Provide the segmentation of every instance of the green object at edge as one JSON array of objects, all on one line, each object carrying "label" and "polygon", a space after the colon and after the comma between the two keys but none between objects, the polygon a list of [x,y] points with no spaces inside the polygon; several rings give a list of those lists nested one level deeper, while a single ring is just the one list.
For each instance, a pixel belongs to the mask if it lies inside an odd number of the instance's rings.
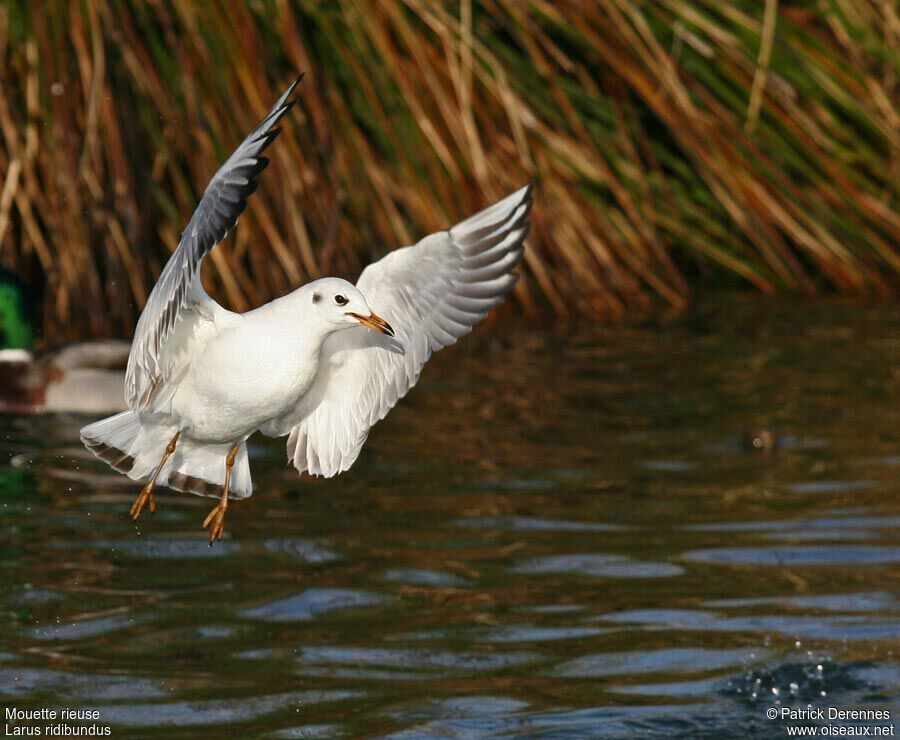
[{"label": "green object at edge", "polygon": [[32,328],[27,318],[24,306],[24,300],[20,290],[15,285],[7,284],[0,284],[0,349],[6,348],[25,349],[30,348],[33,340]]}]

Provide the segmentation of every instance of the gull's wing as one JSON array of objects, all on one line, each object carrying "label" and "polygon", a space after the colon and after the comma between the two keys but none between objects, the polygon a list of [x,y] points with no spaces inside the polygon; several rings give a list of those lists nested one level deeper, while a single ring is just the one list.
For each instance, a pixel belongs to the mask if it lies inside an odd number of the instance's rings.
[{"label": "gull's wing", "polygon": [[289,459],[300,472],[331,476],[348,469],[356,459],[371,426],[386,415],[416,382],[422,367],[432,353],[454,343],[500,303],[518,279],[513,271],[521,260],[531,204],[530,184],[449,230],[429,235],[414,246],[398,249],[365,269],[357,284],[373,311],[388,321],[397,333],[394,340],[363,327],[336,332],[326,340],[316,383],[294,415],[287,447]]},{"label": "gull's wing", "polygon": [[165,346],[181,313],[192,302],[211,303],[197,277],[202,258],[224,239],[246,207],[247,199],[257,188],[256,177],[268,166],[268,159],[260,155],[277,136],[281,129],[270,129],[296,102],[289,98],[301,79],[302,74],[283,94],[265,118],[231,155],[210,181],[175,250],[166,265],[149,298],[138,323],[128,361],[125,383],[125,399],[132,410],[139,410],[147,406],[165,376]]}]

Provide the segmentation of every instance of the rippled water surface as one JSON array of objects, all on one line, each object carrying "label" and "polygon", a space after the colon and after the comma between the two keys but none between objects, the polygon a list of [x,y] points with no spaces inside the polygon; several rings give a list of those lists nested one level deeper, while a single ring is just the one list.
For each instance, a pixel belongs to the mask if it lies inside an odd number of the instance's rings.
[{"label": "rippled water surface", "polygon": [[767,719],[767,709],[794,706],[897,708],[900,687],[900,308],[730,302],[707,305],[671,325],[613,330],[582,327],[543,330],[501,321],[432,360],[417,388],[374,431],[356,466],[337,480],[300,479],[285,466],[283,443],[259,440],[250,448],[256,493],[228,510],[225,539],[209,549],[200,525],[212,501],[162,491],[156,513],[133,525],[126,516],[137,487],[84,455],[76,439],[82,418],[0,418],[0,694],[5,708],[77,707],[97,710],[115,737],[195,736],[334,737],[782,737],[786,723]]}]

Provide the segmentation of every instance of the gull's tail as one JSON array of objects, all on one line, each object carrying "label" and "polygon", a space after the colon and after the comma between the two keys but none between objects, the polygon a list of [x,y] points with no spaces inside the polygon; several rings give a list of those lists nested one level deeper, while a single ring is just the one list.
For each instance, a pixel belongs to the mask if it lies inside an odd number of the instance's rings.
[{"label": "gull's tail", "polygon": [[[164,455],[167,446],[177,431],[177,426],[140,418],[139,413],[127,411],[85,426],[81,431],[81,440],[92,453],[118,471],[135,480],[148,479]],[[175,451],[164,466],[157,479],[157,484],[180,491],[213,497],[221,496],[224,484],[226,458],[232,444],[211,444],[197,442],[182,434],[177,443]],[[252,495],[252,485],[246,443],[242,443],[235,458],[230,485],[229,499],[241,499]]]}]

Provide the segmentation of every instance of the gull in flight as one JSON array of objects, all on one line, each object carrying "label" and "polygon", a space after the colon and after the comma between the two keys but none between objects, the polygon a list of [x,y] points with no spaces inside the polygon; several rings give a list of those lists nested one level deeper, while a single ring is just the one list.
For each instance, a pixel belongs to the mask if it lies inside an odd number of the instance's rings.
[{"label": "gull in flight", "polygon": [[201,261],[235,225],[268,162],[261,154],[280,132],[274,126],[296,101],[291,97],[302,76],[289,87],[256,129],[245,139],[212,178],[150,296],[136,328],[125,377],[125,397],[129,410],[83,427],[80,439],[96,456],[130,478],[146,482],[130,510],[135,521],[144,509],[155,510],[153,491],[156,485],[220,499],[202,525],[209,530],[210,544],[221,537],[229,501],[250,497],[252,489],[246,441],[256,430],[270,437],[288,436],[286,455],[299,472],[330,477],[348,469],[358,456],[369,431],[416,382],[422,367],[432,353],[454,343],[499,304],[515,284],[531,207],[530,184],[448,230],[431,234],[412,246],[397,249],[363,270],[356,285],[338,278],[318,279],[243,315],[226,310],[207,295],[198,276]]}]

